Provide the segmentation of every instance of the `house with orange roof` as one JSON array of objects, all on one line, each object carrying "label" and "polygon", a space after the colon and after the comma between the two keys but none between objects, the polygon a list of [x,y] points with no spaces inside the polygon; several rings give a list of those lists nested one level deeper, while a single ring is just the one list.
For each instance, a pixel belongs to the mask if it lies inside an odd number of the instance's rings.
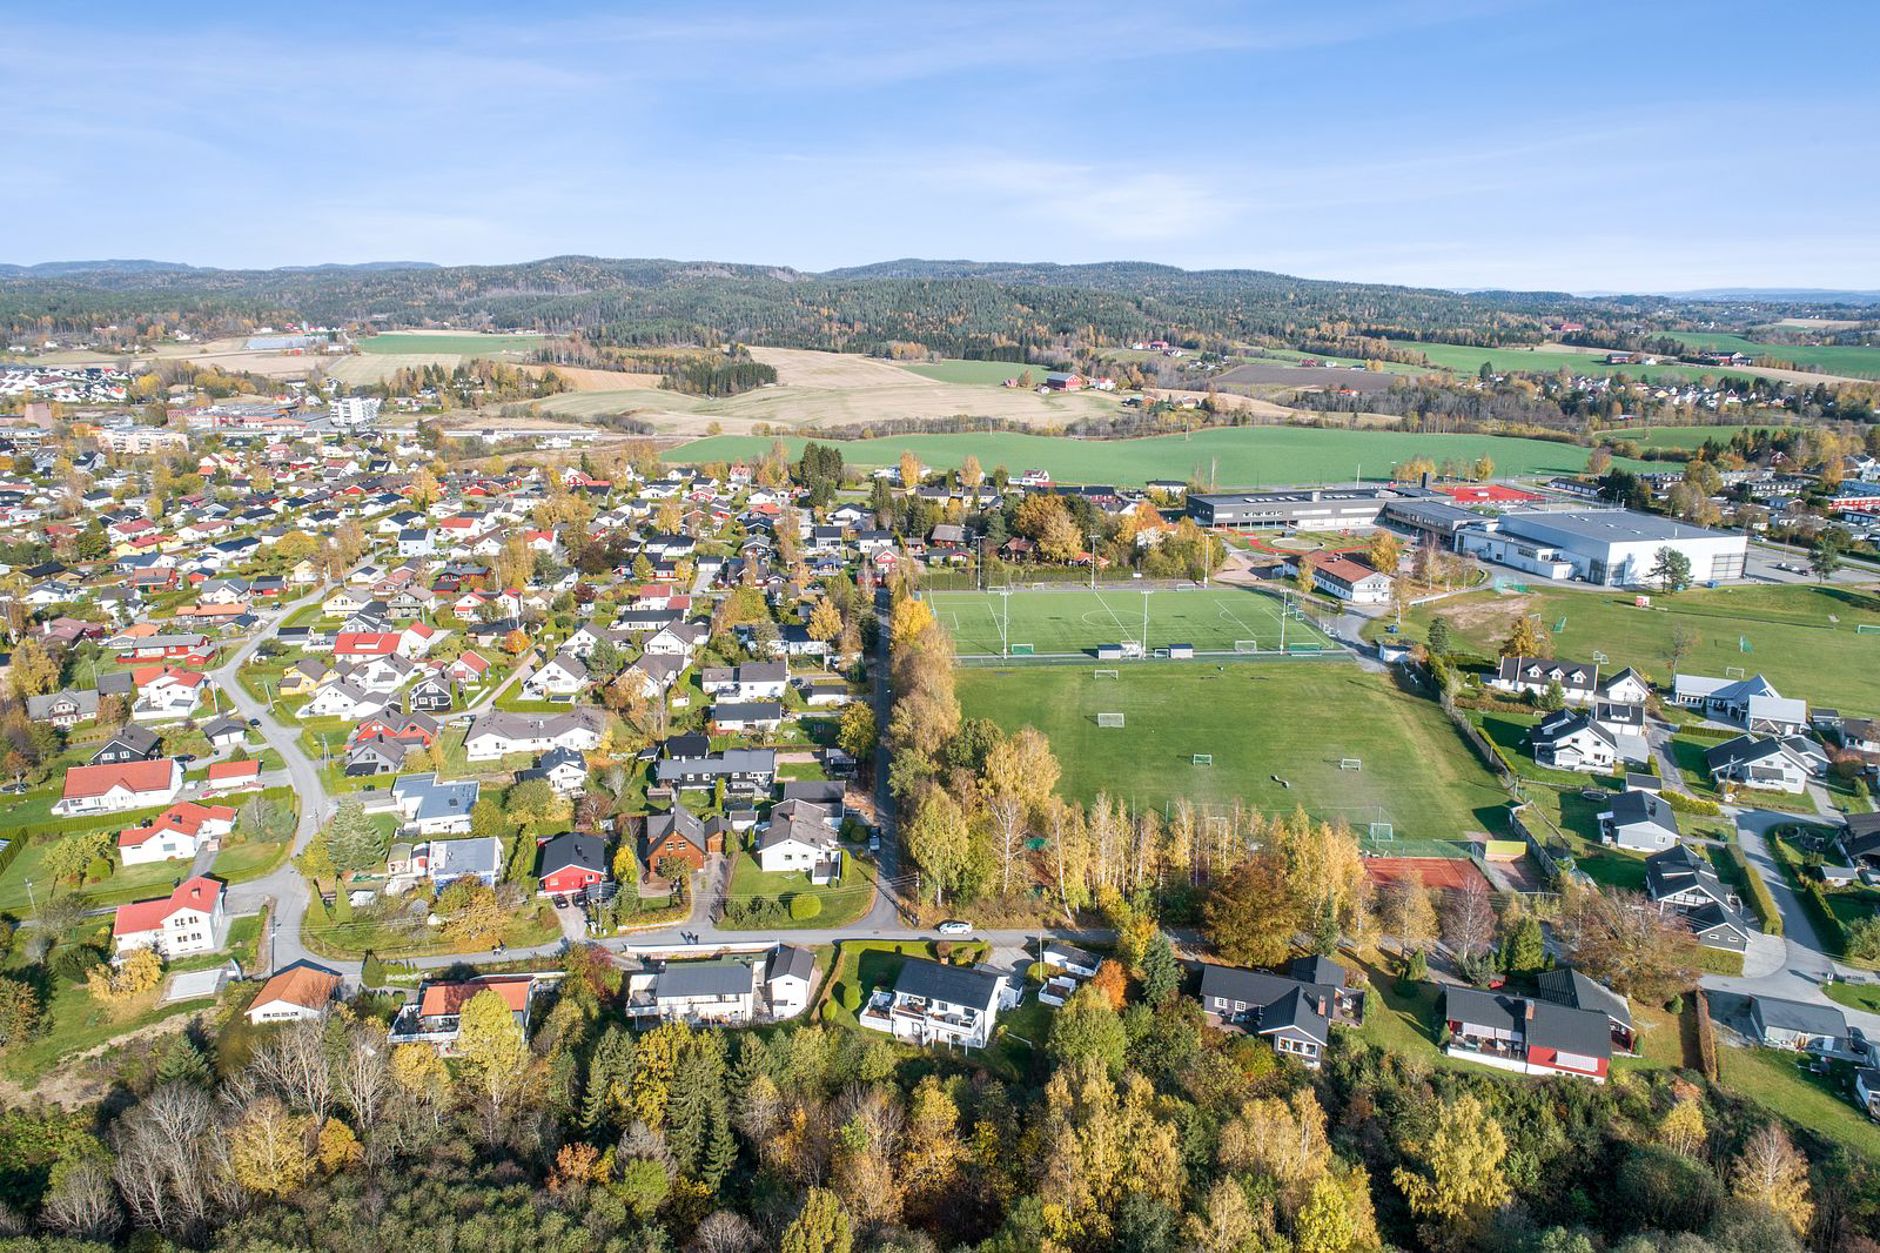
[{"label": "house with orange roof", "polygon": [[93,814],[108,814],[170,805],[181,790],[183,774],[182,764],[174,759],[159,758],[152,760],[128,761],[99,765],[73,766],[66,770],[62,798],[51,806],[52,813],[60,817]]},{"label": "house with orange roof", "polygon": [[121,865],[130,866],[183,858],[194,858],[203,844],[229,834],[233,831],[238,811],[231,807],[184,801],[174,805],[156,818],[134,827],[125,828],[118,834],[118,846]]},{"label": "house with orange roof", "polygon": [[138,692],[131,713],[133,720],[139,722],[167,722],[187,719],[197,712],[210,685],[204,674],[168,665],[141,667],[132,671],[132,681]]},{"label": "house with orange roof", "polygon": [[303,960],[282,968],[273,975],[258,993],[246,1012],[252,1025],[322,1018],[340,993],[344,981],[337,972]]},{"label": "house with orange roof", "polygon": [[205,794],[224,794],[232,792],[259,789],[260,764],[258,760],[251,759],[244,761],[225,761],[213,763],[209,766],[203,790]]},{"label": "house with orange roof", "polygon": [[223,883],[206,876],[197,876],[184,881],[167,897],[119,906],[114,919],[113,934],[118,955],[140,948],[150,948],[166,959],[220,949],[225,944],[228,921]]},{"label": "house with orange roof", "polygon": [[421,986],[416,1000],[405,1005],[394,1019],[388,1040],[389,1044],[430,1043],[448,1054],[460,1034],[460,1017],[463,1007],[476,995],[487,990],[495,992],[510,1009],[526,1037],[536,981],[530,974],[482,976],[465,980],[430,982]]}]

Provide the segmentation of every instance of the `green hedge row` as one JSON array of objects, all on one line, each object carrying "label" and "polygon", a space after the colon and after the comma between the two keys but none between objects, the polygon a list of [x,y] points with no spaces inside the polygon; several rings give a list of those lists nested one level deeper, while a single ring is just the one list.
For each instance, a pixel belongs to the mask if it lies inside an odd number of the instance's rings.
[{"label": "green hedge row", "polygon": [[1701,816],[1719,816],[1723,813],[1722,806],[1717,802],[1704,798],[1692,796],[1666,789],[1661,792],[1662,797],[1674,811]]},{"label": "green hedge row", "polygon": [[1761,874],[1749,864],[1739,846],[1731,845],[1727,849],[1727,855],[1735,868],[1736,876],[1760,922],[1764,935],[1783,936],[1783,925],[1779,910]]},{"label": "green hedge row", "polygon": [[1820,879],[1808,874],[1790,847],[1783,841],[1772,836],[1769,843],[1808,912],[1831,956],[1845,955],[1848,940],[1847,929],[1835,914],[1828,901],[1824,884]]}]

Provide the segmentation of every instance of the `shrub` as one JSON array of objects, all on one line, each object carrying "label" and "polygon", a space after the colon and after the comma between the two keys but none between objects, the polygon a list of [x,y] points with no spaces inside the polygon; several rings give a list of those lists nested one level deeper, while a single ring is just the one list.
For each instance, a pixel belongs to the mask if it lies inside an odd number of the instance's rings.
[{"label": "shrub", "polygon": [[791,897],[788,908],[791,919],[800,922],[809,921],[819,916],[823,907],[821,898],[809,893],[796,893]]},{"label": "shrub", "polygon": [[946,962],[950,959],[955,947],[951,941],[940,940],[935,942],[934,947],[935,958],[939,961]]},{"label": "shrub", "polygon": [[84,982],[92,970],[103,963],[103,956],[97,949],[87,945],[69,945],[59,949],[53,958],[52,969],[55,976],[63,981]]},{"label": "shrub", "polygon": [[1667,789],[1661,792],[1661,796],[1674,811],[1696,815],[1711,816],[1720,816],[1723,812],[1720,803],[1703,798],[1691,796]]},{"label": "shrub", "polygon": [[1049,968],[1044,962],[1032,962],[1026,969],[1026,977],[1030,982],[1042,984],[1049,978]]},{"label": "shrub", "polygon": [[1728,847],[1728,854],[1750,905],[1760,920],[1763,934],[1778,936],[1783,935],[1783,925],[1779,910],[1761,874],[1748,864],[1740,848],[1734,844]]},{"label": "shrub", "polygon": [[862,993],[859,984],[845,981],[839,987],[837,991],[837,1001],[845,1009],[851,1012],[858,1011],[862,1003]]},{"label": "shrub", "polygon": [[383,963],[374,952],[369,952],[365,955],[362,965],[362,984],[369,989],[383,987],[385,983],[385,969]]},{"label": "shrub", "polygon": [[112,865],[108,858],[101,855],[92,859],[86,868],[85,875],[87,882],[94,883],[99,882],[109,877],[112,872]]}]

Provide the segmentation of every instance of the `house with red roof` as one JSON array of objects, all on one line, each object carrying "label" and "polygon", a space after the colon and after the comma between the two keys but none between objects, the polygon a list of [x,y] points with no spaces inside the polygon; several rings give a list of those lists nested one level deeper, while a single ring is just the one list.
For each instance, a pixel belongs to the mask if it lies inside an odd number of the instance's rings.
[{"label": "house with red roof", "polygon": [[238,812],[231,807],[184,801],[177,803],[156,818],[137,826],[123,829],[117,837],[121,865],[130,866],[182,858],[195,858],[202,844],[232,833]]},{"label": "house with red roof", "polygon": [[140,948],[150,948],[166,959],[221,949],[225,944],[228,921],[223,883],[205,876],[197,876],[184,881],[167,897],[117,907],[113,930],[118,955]]},{"label": "house with red roof", "polygon": [[173,759],[159,758],[152,760],[129,761],[100,765],[72,766],[66,772],[62,797],[51,806],[52,813],[60,817],[92,814],[108,814],[170,805],[181,790],[183,775],[182,763]]},{"label": "house with red roof", "polygon": [[531,975],[485,975],[466,980],[427,983],[421,986],[416,1000],[405,1005],[394,1020],[388,1040],[389,1044],[428,1043],[436,1045],[440,1052],[449,1052],[460,1032],[460,1016],[464,1005],[480,992],[492,991],[502,999],[512,1012],[526,1037],[535,982]]},{"label": "house with red roof", "polygon": [[204,794],[221,794],[238,791],[253,790],[260,788],[260,764],[258,760],[251,759],[244,761],[226,761],[213,763],[209,766],[204,787]]},{"label": "house with red roof", "polygon": [[334,654],[336,658],[354,659],[391,656],[398,653],[402,635],[398,632],[342,632],[335,637]]}]

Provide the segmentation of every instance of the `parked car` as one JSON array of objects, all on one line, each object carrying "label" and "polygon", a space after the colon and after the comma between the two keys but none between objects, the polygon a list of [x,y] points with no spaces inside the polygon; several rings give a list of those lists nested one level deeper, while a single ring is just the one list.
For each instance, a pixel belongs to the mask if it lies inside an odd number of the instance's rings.
[{"label": "parked car", "polygon": [[972,933],[973,925],[969,921],[959,920],[948,920],[940,923],[937,929],[940,934],[949,936],[966,935]]}]

